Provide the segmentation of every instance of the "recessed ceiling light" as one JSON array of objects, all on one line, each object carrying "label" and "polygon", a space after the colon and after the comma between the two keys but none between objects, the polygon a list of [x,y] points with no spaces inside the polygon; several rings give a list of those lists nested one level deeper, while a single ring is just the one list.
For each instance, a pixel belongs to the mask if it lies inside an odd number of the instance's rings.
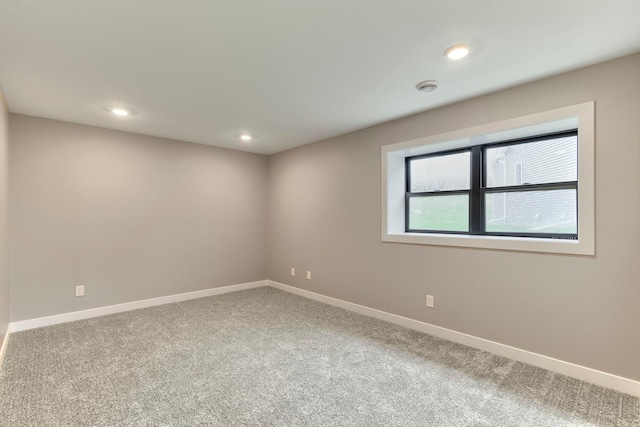
[{"label": "recessed ceiling light", "polygon": [[452,60],[457,60],[462,58],[468,55],[469,51],[469,46],[465,44],[459,44],[450,47],[444,51],[445,56]]},{"label": "recessed ceiling light", "polygon": [[244,141],[248,141],[252,140],[252,136],[251,136],[247,134],[244,134],[239,137]]},{"label": "recessed ceiling light", "polygon": [[126,110],[118,108],[114,108],[110,111],[113,113],[119,116],[125,116],[129,115],[129,112]]}]

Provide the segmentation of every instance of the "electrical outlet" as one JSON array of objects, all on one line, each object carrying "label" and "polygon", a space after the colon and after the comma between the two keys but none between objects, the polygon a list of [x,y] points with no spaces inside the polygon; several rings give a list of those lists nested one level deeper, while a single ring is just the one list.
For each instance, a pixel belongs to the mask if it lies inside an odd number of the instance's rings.
[{"label": "electrical outlet", "polygon": [[428,295],[427,293],[426,298],[426,306],[432,308],[434,308],[434,298],[432,295]]},{"label": "electrical outlet", "polygon": [[291,276],[295,276],[296,272],[294,267],[291,267]]},{"label": "electrical outlet", "polygon": [[307,280],[311,280],[311,271],[307,271]]},{"label": "electrical outlet", "polygon": [[78,287],[77,285],[75,291],[75,295],[76,297],[80,297],[84,296],[84,285],[79,285]]}]

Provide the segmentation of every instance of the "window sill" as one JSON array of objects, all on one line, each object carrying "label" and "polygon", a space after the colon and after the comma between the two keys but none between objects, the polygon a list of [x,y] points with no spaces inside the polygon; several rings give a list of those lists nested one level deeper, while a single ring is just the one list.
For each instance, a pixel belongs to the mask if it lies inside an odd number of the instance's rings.
[{"label": "window sill", "polygon": [[449,234],[397,233],[399,234],[386,234],[382,235],[382,241],[386,242],[456,247],[477,248],[499,250],[554,253],[580,255],[594,255],[594,250],[592,242],[588,242],[576,240],[550,239],[494,236],[484,236]]}]

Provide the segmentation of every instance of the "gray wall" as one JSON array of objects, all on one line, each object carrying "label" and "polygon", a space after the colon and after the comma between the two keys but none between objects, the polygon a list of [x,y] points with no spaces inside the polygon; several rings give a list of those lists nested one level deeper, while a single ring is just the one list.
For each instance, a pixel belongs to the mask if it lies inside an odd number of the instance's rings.
[{"label": "gray wall", "polygon": [[9,175],[8,152],[9,141],[8,140],[8,110],[1,89],[0,92],[0,347],[1,347],[7,332],[10,319],[9,280],[9,267],[8,269],[9,256],[8,251],[9,247],[8,242],[9,238],[8,229],[8,181]]},{"label": "gray wall", "polygon": [[[640,381],[640,195],[640,54],[638,54],[477,98],[271,156],[269,160],[269,246],[268,257],[269,279],[458,331]],[[380,241],[380,146],[557,108],[592,100],[596,100],[596,257],[588,257],[385,243]],[[435,309],[425,308],[425,293],[435,295]],[[314,280],[306,281],[305,270],[312,270]],[[288,275],[291,266],[299,270],[296,278]]]},{"label": "gray wall", "polygon": [[[640,54],[477,98],[268,157],[262,156],[24,116],[10,114],[11,320],[15,321],[177,293],[264,279],[268,275],[273,280],[619,375],[640,381],[640,261],[640,193],[636,187],[640,179]],[[380,239],[380,146],[588,101],[596,100],[596,257],[587,257],[382,243]],[[0,113],[0,276],[0,331],[7,329],[6,248],[6,107]],[[426,309],[423,298],[427,292],[435,295],[436,309]],[[86,297],[74,298],[74,286],[85,284]],[[313,271],[313,281],[305,280],[304,270]],[[295,278],[288,274],[292,265],[299,270]]]},{"label": "gray wall", "polygon": [[[265,156],[19,115],[10,114],[11,228],[11,321],[17,321],[119,303],[266,279],[266,194],[267,160]],[[85,284],[86,297],[74,297],[75,285]]]}]

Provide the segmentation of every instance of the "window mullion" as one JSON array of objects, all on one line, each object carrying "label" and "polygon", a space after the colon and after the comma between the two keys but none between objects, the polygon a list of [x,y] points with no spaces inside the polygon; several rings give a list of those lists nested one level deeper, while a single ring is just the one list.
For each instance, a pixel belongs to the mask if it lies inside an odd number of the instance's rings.
[{"label": "window mullion", "polygon": [[471,163],[470,167],[471,171],[471,185],[469,207],[469,226],[470,234],[480,235],[484,233],[484,216],[484,196],[482,186],[482,176],[483,172],[482,163],[482,146],[475,146],[471,148]]}]

